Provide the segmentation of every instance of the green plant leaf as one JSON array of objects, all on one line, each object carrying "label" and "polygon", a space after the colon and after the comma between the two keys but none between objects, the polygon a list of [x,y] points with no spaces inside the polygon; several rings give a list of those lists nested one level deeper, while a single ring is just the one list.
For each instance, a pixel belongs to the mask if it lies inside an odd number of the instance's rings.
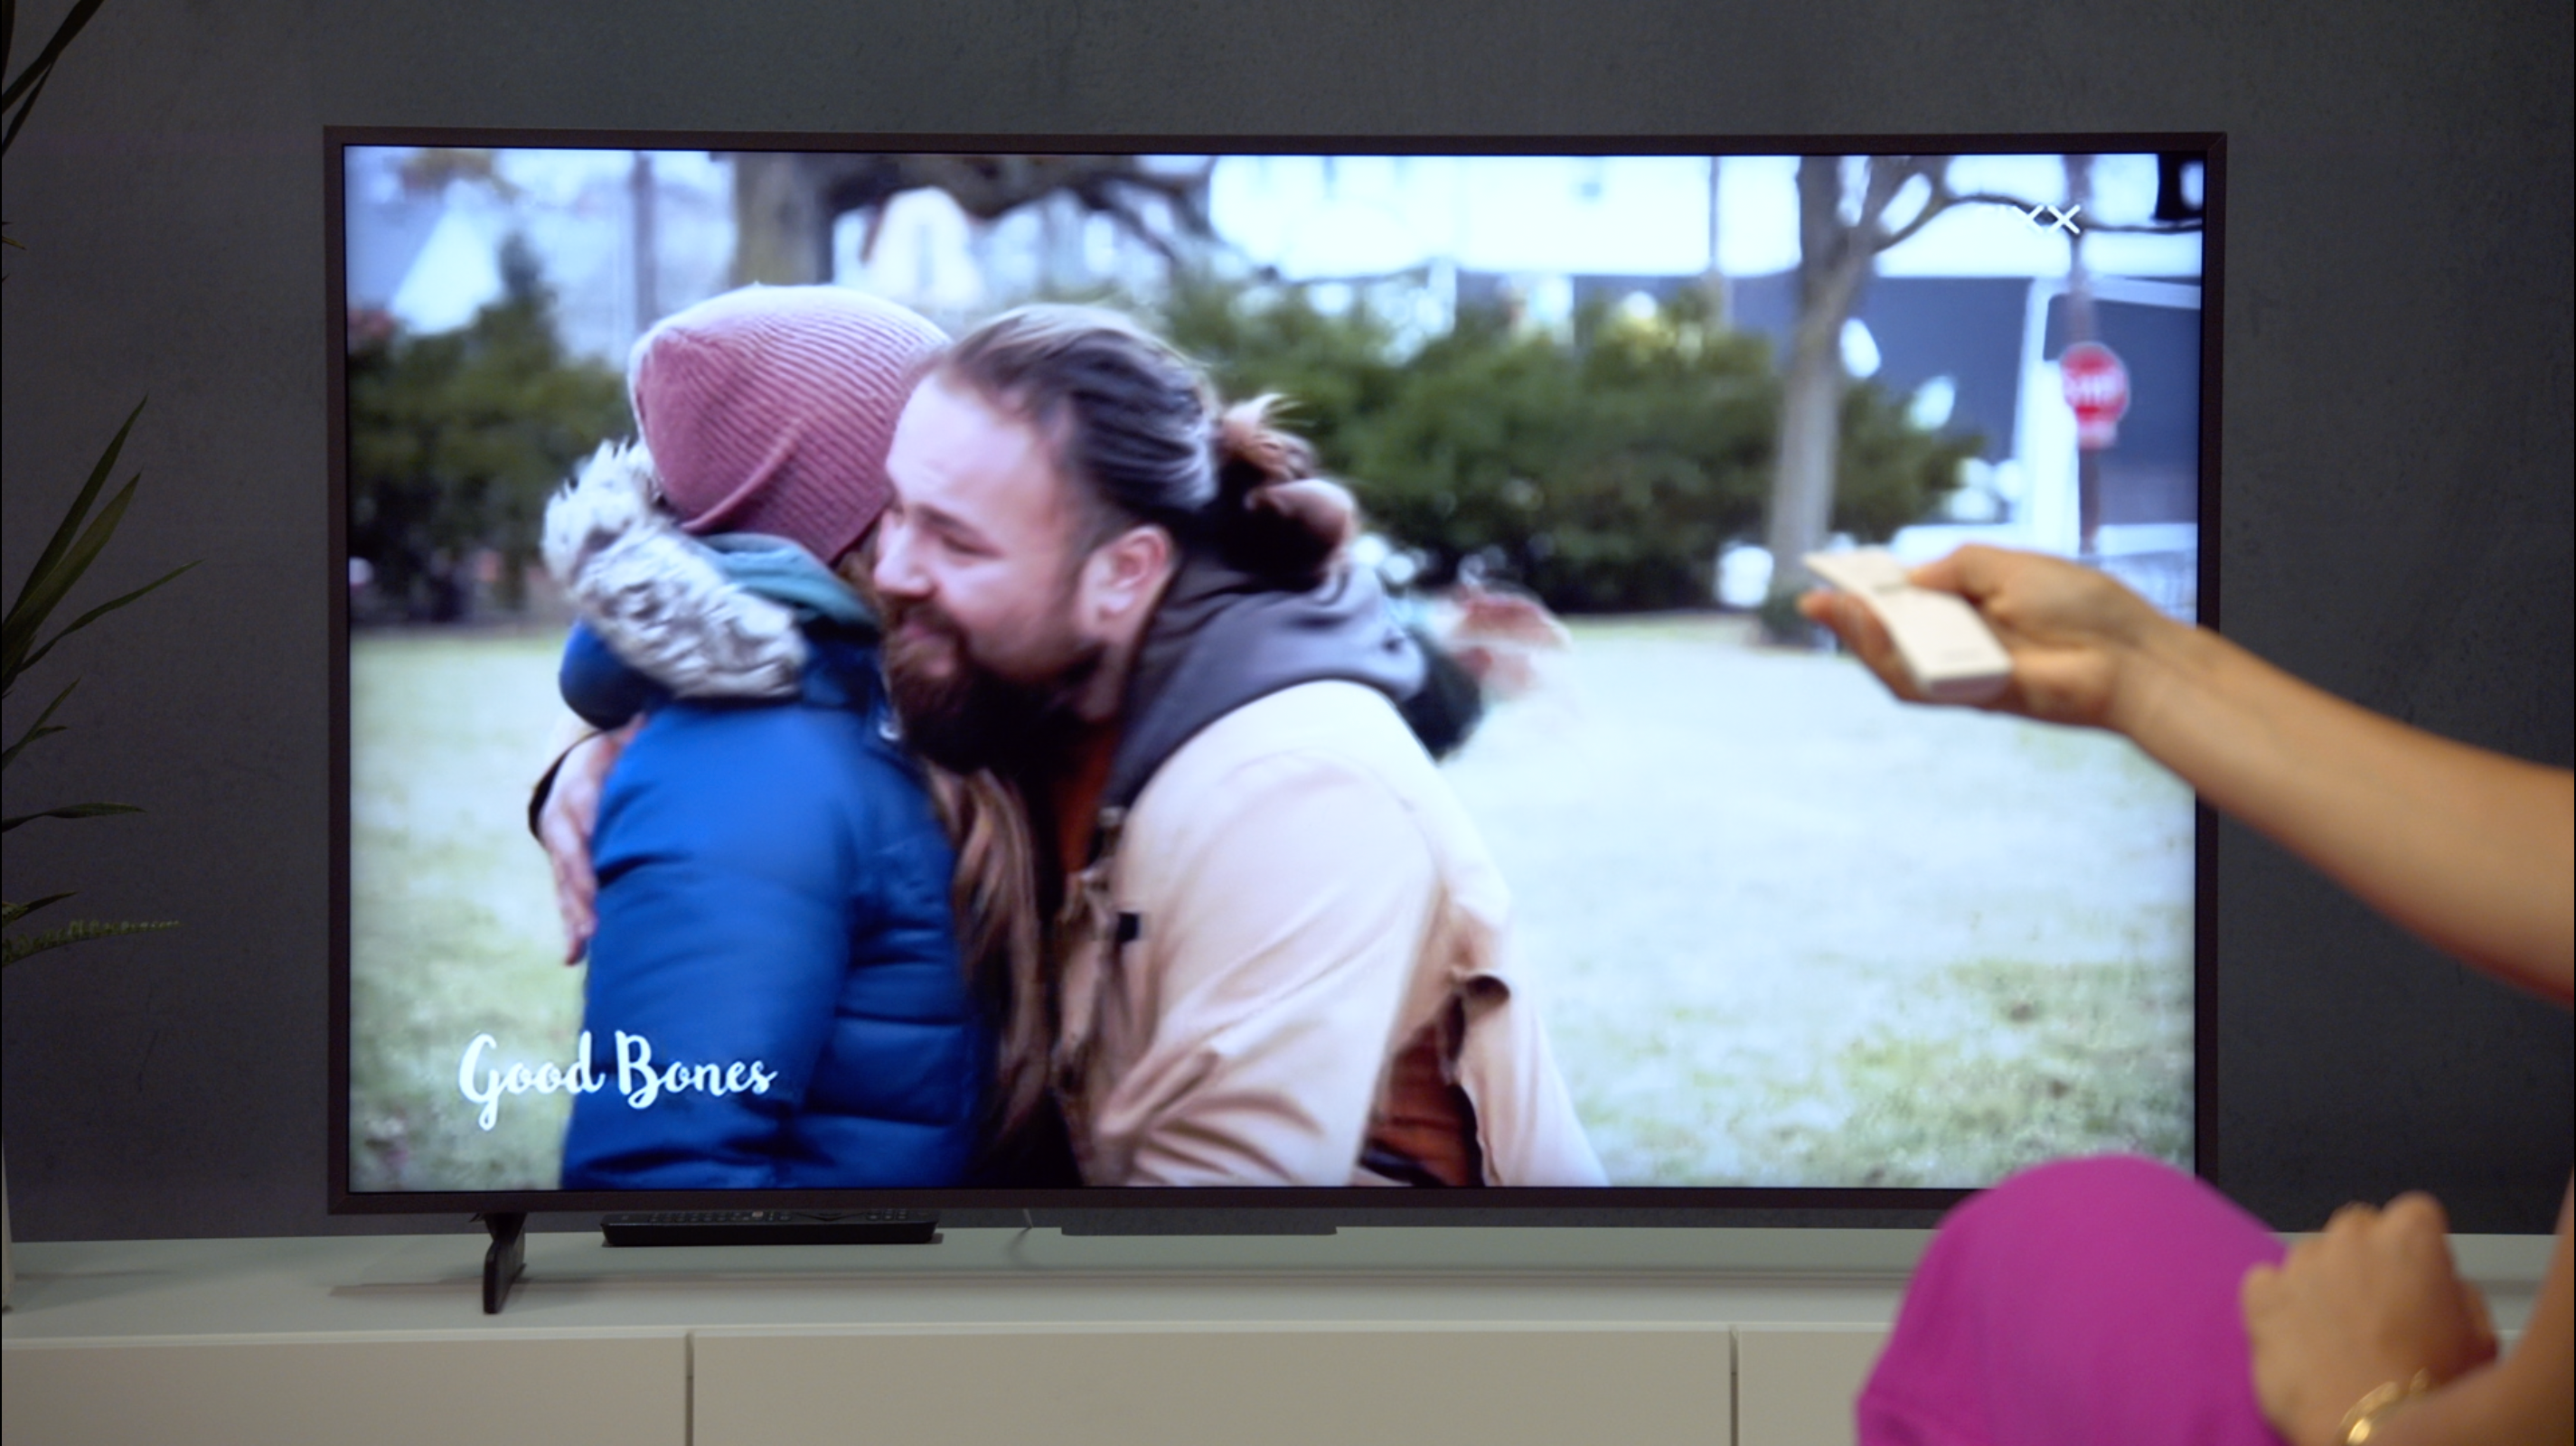
[{"label": "green plant leaf", "polygon": [[6,748],[5,759],[12,761],[21,749],[40,738],[67,731],[67,727],[59,726],[32,728],[22,735],[18,741]]},{"label": "green plant leaf", "polygon": [[139,473],[102,506],[76,541],[43,577],[32,577],[20,600],[0,624],[0,669],[5,669],[5,677],[0,677],[0,693],[8,690],[24,667],[36,631],[109,542],[131,500],[139,480]]},{"label": "green plant leaf", "polygon": [[47,67],[45,71],[37,77],[35,84],[14,116],[9,117],[5,130],[0,132],[0,151],[4,151],[11,144],[33,108],[50,76],[51,68]]},{"label": "green plant leaf", "polygon": [[74,891],[66,891],[42,897],[26,903],[0,901],[0,925],[13,924],[27,916],[50,905],[74,896]]},{"label": "green plant leaf", "polygon": [[60,691],[46,706],[26,731],[0,755],[0,768],[4,768],[11,762],[32,742],[42,737],[65,730],[61,727],[47,727],[48,720],[78,685],[80,679],[75,678]]},{"label": "green plant leaf", "polygon": [[[0,110],[17,106],[18,112],[10,121],[7,135],[12,139],[25,120],[59,56],[101,7],[103,0],[78,0],[38,56],[0,92]],[[14,41],[15,5],[13,0],[9,7],[7,30]],[[0,52],[0,66],[5,66],[7,55]]]},{"label": "green plant leaf", "polygon": [[0,941],[0,966],[12,965],[32,955],[71,945],[104,938],[167,930],[177,927],[177,921],[151,921],[141,922],[76,920],[37,934],[12,936]]},{"label": "green plant leaf", "polygon": [[32,813],[12,816],[0,820],[0,833],[13,831],[22,824],[44,818],[67,819],[91,818],[140,813],[145,811],[136,806],[102,802],[91,802],[64,806]]},{"label": "green plant leaf", "polygon": [[144,403],[138,403],[91,471],[82,488],[30,570],[28,581],[21,588],[20,595],[12,610],[22,604],[36,579],[45,574],[71,545],[90,506],[112,471],[117,457]]},{"label": "green plant leaf", "polygon": [[112,474],[117,458],[148,397],[131,412],[93,468],[82,488],[31,568],[17,599],[11,604],[10,617],[13,622],[41,580],[51,572],[79,535],[82,523],[107,478]]},{"label": "green plant leaf", "polygon": [[198,565],[193,561],[177,568],[148,584],[94,607],[59,630],[42,644],[35,647],[16,667],[20,673],[32,667],[66,637],[104,616],[135,601]]}]

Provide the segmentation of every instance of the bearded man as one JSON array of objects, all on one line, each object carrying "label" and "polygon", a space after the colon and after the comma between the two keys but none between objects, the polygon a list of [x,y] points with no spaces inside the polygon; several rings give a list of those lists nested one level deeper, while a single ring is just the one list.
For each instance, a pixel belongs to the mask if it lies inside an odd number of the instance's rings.
[{"label": "bearded man", "polygon": [[1195,366],[1122,317],[1090,308],[1034,307],[1000,316],[958,342],[911,396],[887,459],[893,488],[873,575],[886,627],[884,666],[911,747],[961,773],[989,769],[1018,782],[1034,828],[1036,891],[1052,918],[1042,979],[1013,1002],[1000,1086],[1006,1100],[1042,1086],[1060,1106],[1083,1181],[1094,1185],[1603,1184],[1602,1172],[1575,1116],[1534,1009],[1508,977],[1508,892],[1473,826],[1398,709],[1422,689],[1424,661],[1367,572],[1340,560],[1352,508],[1258,402],[1223,410]]}]

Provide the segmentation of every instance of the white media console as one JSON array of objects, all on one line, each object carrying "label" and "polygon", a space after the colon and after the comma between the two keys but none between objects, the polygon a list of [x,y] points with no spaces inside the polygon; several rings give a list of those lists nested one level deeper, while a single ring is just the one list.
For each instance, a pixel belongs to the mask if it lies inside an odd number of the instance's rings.
[{"label": "white media console", "polygon": [[[375,1446],[746,1446],[820,1441],[928,1446],[1340,1443],[1804,1446],[1850,1440],[1849,1398],[1880,1347],[1923,1231],[1349,1229],[1334,1237],[1065,1237],[1054,1230],[949,1230],[935,1246],[608,1249],[594,1233],[529,1235],[526,1273],[499,1317],[480,1312],[481,1235],[22,1244],[0,1366],[0,1436],[10,1446],[363,1442]],[[2547,1255],[2547,1238],[2462,1237],[2457,1253],[2508,1329],[2520,1326]]]}]

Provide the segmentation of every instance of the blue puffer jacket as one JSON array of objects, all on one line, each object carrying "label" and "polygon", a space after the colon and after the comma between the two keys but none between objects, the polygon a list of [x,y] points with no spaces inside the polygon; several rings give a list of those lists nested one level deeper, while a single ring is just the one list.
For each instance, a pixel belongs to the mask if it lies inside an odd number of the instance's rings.
[{"label": "blue puffer jacket", "polygon": [[584,1014],[597,1090],[576,1095],[564,1150],[564,1189],[812,1188],[955,1185],[971,1163],[991,1069],[989,1034],[961,973],[948,899],[953,856],[912,763],[894,742],[870,631],[809,624],[802,695],[792,701],[748,703],[674,699],[627,668],[583,625],[569,640],[563,676],[568,701],[593,721],[619,721],[640,709],[650,717],[612,772],[592,844],[600,891]]}]

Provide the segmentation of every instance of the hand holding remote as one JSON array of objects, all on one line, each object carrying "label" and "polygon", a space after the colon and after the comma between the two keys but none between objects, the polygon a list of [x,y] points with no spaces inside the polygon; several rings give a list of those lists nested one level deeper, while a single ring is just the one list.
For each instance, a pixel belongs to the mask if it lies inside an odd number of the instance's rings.
[{"label": "hand holding remote", "polygon": [[[1908,574],[1914,590],[1957,595],[1981,617],[2010,659],[2009,677],[1980,705],[2051,722],[2125,729],[2119,714],[2137,705],[2139,662],[2155,645],[2187,630],[2105,575],[2058,558],[1970,545]],[[1815,592],[1800,600],[1803,614],[1831,628],[1900,696],[1915,701],[1947,701],[1916,685],[1886,625],[1866,605],[1840,593]]]},{"label": "hand holding remote", "polygon": [[1891,648],[1905,684],[1900,694],[1938,702],[1981,703],[1996,697],[2011,681],[2012,661],[1977,612],[1955,594],[1916,587],[1903,563],[1883,549],[1865,549],[1851,552],[1809,554],[1803,561],[1812,573],[1867,609]]}]

